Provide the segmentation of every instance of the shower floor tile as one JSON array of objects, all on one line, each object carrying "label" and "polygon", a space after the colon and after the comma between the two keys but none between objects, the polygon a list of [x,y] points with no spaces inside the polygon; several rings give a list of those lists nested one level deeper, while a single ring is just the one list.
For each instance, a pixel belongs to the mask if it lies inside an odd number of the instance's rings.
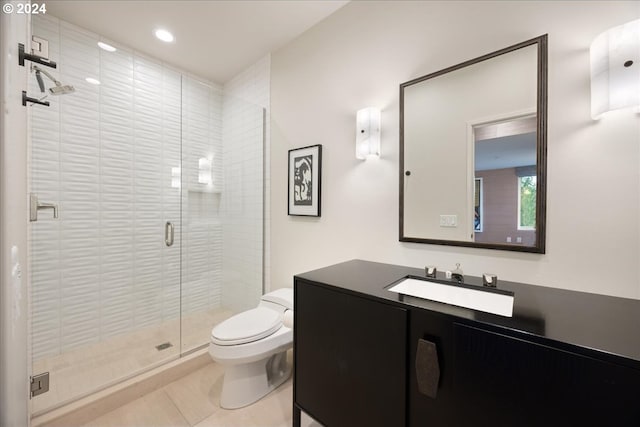
[{"label": "shower floor tile", "polygon": [[[50,391],[32,399],[32,413],[37,415],[82,397],[173,359],[177,358],[180,352],[180,326],[185,332],[182,338],[182,352],[186,352],[208,343],[210,339],[210,332],[213,326],[231,316],[234,312],[224,309],[216,309],[211,311],[194,314],[187,317],[166,322],[158,326],[111,338],[99,343],[74,349],[57,356],[35,361],[33,365],[33,373],[50,372]],[[168,342],[173,345],[163,350],[158,350],[155,346]]]}]

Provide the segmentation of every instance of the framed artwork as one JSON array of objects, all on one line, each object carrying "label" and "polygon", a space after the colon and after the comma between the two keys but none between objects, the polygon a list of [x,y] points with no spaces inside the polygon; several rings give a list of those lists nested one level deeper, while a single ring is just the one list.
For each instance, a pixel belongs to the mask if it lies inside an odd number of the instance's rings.
[{"label": "framed artwork", "polygon": [[322,145],[314,145],[312,146],[289,150],[288,167],[288,215],[321,217],[321,175]]},{"label": "framed artwork", "polygon": [[483,178],[475,178],[474,181],[475,194],[474,195],[474,232],[483,232]]}]

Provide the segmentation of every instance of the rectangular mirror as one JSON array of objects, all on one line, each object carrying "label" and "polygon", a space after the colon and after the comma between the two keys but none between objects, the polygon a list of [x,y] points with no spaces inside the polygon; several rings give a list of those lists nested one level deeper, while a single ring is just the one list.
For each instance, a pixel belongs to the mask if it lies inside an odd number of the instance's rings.
[{"label": "rectangular mirror", "polygon": [[543,253],[545,249],[547,51],[547,35],[538,37],[418,78],[400,85],[400,241]]}]

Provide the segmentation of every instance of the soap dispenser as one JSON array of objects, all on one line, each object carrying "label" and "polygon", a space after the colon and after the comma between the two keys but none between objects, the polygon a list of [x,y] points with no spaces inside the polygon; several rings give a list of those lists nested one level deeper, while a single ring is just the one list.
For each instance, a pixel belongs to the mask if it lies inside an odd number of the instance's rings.
[{"label": "soap dispenser", "polygon": [[460,263],[456,263],[456,268],[451,272],[452,280],[456,281],[459,283],[464,283],[464,278],[462,269],[460,269]]}]

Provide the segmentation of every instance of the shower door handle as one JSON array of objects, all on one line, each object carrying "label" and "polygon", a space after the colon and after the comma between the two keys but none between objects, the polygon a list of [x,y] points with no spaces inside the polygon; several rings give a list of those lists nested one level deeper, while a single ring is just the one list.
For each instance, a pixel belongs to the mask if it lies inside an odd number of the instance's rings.
[{"label": "shower door handle", "polygon": [[165,245],[169,247],[173,245],[174,241],[174,226],[171,222],[167,221],[165,225]]}]

